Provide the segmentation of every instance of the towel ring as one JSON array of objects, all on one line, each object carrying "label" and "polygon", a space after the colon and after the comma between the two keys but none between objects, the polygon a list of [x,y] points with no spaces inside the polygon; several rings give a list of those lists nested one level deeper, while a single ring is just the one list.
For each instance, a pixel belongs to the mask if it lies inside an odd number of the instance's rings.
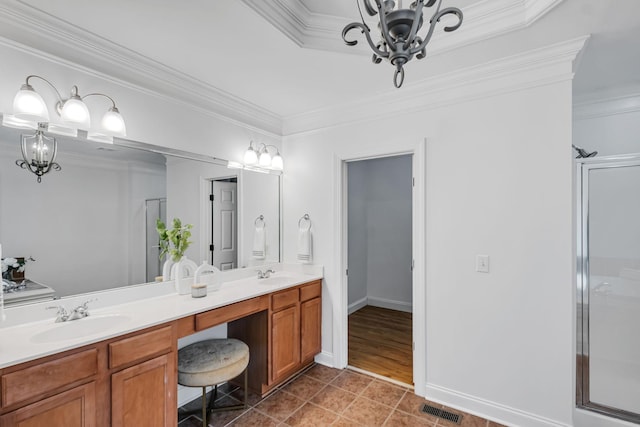
[{"label": "towel ring", "polygon": [[310,231],[311,226],[311,222],[309,214],[306,214],[300,218],[298,222],[298,228],[301,228],[301,225],[303,221],[307,221],[308,223],[308,228]]},{"label": "towel ring", "polygon": [[264,217],[263,215],[259,215],[255,220],[254,222],[254,226],[257,228],[260,222],[262,222],[262,228],[264,228],[265,224]]}]

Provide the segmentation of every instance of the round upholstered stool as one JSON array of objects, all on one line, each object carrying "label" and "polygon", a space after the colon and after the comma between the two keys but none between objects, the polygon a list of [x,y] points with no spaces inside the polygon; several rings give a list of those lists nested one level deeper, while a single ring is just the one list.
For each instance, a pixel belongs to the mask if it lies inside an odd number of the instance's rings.
[{"label": "round upholstered stool", "polygon": [[[249,361],[249,347],[241,341],[236,339],[210,339],[191,344],[178,351],[178,383],[183,386],[194,387],[202,387],[202,410],[203,426],[207,426],[208,414],[213,411],[229,410],[247,408],[248,385],[247,368]],[[244,404],[222,407],[214,407],[214,402],[217,397],[217,385],[231,380],[244,372]],[[215,386],[208,405],[206,400],[206,386]]]}]

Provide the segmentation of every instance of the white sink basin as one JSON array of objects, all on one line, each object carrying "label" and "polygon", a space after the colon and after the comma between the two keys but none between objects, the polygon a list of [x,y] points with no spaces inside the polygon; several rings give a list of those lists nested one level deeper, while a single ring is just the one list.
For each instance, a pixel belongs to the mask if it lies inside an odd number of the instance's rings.
[{"label": "white sink basin", "polygon": [[82,319],[66,322],[58,323],[54,326],[36,334],[31,337],[32,343],[49,343],[74,339],[102,332],[119,326],[132,319],[129,316],[115,314],[111,315],[106,315],[90,316]]}]

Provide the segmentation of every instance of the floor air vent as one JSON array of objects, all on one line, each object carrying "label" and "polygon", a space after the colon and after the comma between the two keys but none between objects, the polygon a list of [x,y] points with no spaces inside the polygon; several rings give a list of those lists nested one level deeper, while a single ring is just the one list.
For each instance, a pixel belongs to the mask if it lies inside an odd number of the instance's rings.
[{"label": "floor air vent", "polygon": [[422,408],[422,412],[428,414],[432,415],[457,424],[460,424],[462,420],[462,415],[457,414],[432,406],[425,403]]}]

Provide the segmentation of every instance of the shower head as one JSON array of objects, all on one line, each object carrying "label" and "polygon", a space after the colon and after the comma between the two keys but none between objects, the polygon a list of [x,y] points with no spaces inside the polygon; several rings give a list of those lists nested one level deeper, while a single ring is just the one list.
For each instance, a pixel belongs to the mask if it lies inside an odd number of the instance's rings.
[{"label": "shower head", "polygon": [[573,149],[579,154],[576,157],[576,159],[584,158],[588,158],[596,156],[598,154],[597,150],[590,153],[588,152],[584,149],[576,146],[572,144]]}]

